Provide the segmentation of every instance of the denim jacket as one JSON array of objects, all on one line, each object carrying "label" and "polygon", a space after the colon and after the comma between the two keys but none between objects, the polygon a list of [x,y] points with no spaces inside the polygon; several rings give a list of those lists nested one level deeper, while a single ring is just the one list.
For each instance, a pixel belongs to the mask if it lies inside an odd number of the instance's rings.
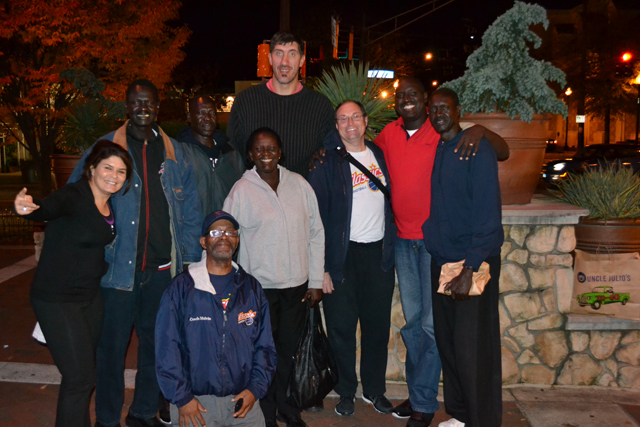
[{"label": "denim jacket", "polygon": [[[161,180],[169,208],[172,243],[171,255],[172,261],[171,271],[174,276],[182,271],[184,262],[196,262],[200,260],[202,251],[199,242],[201,227],[203,220],[193,170],[178,142],[169,137],[160,129],[165,148],[165,164]],[[134,168],[130,190],[124,194],[127,184],[123,185],[123,189],[111,197],[111,201],[116,222],[117,235],[113,242],[105,247],[105,259],[109,266],[107,273],[102,277],[101,287],[132,291],[136,266],[137,242],[142,183],[134,162]],[[126,122],[121,128],[103,137],[127,149]],[[82,158],[68,181],[73,182],[80,180],[86,157],[91,149]]]}]

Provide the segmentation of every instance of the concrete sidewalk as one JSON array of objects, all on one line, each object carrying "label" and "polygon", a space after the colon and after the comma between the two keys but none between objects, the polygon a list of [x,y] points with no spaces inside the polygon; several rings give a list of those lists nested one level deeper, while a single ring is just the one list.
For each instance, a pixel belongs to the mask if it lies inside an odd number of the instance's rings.
[{"label": "concrete sidewalk", "polygon": [[[58,386],[60,378],[46,347],[35,342],[30,336],[36,320],[29,304],[28,292],[34,269],[32,258],[34,252],[31,246],[0,246],[0,397],[0,426],[54,426]],[[640,392],[613,388],[517,385],[503,388],[503,427],[640,427]],[[325,411],[315,414],[303,413],[303,417],[311,427],[332,426],[349,427],[405,426],[406,421],[379,414],[360,400],[356,400],[356,414],[351,417],[340,417],[333,410],[337,402],[335,395],[330,395],[325,401]],[[388,383],[387,395],[395,404],[407,398],[406,384]],[[132,387],[135,364],[135,353],[137,341],[133,333],[131,347],[127,356],[127,385]],[[431,425],[435,426],[449,418],[441,407]],[[123,412],[123,418],[132,399],[132,389],[127,387]]]}]

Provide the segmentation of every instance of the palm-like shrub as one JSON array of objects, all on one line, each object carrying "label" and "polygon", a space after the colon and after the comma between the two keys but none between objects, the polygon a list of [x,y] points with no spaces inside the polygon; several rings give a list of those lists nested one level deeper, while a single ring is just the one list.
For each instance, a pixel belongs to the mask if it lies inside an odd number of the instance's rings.
[{"label": "palm-like shrub", "polygon": [[558,190],[552,191],[555,197],[561,200],[589,210],[590,218],[607,220],[611,219],[640,218],[640,176],[618,163],[603,164],[598,168],[588,169],[581,175],[568,174],[567,179],[558,183]]},{"label": "palm-like shrub", "polygon": [[348,66],[342,65],[332,67],[331,72],[324,71],[322,76],[315,89],[325,95],[330,101],[334,107],[347,100],[358,101],[364,105],[368,118],[368,126],[366,132],[367,138],[371,140],[389,123],[397,117],[395,111],[390,107],[393,102],[393,97],[389,95],[384,99],[381,94],[385,89],[390,94],[394,91],[390,80],[368,78],[368,64],[360,66],[352,62]]},{"label": "palm-like shrub", "polygon": [[540,48],[542,40],[528,27],[541,23],[546,30],[549,23],[545,9],[540,6],[516,1],[514,7],[502,15],[487,29],[482,38],[482,46],[469,56],[466,63],[467,67],[464,76],[442,85],[455,91],[459,96],[463,112],[470,113],[502,111],[509,115],[513,120],[518,114],[523,121],[530,122],[535,113],[546,113],[561,114],[566,117],[568,113],[566,105],[546,83],[555,82],[564,87],[566,83],[565,73],[546,61],[537,60],[530,56],[528,43],[532,43],[534,49]]}]

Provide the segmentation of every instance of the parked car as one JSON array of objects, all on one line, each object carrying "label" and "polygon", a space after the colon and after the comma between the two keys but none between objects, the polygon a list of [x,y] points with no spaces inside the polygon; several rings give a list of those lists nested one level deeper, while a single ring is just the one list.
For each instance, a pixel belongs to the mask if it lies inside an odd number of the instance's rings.
[{"label": "parked car", "polygon": [[615,293],[611,286],[599,286],[593,288],[591,292],[578,295],[577,300],[578,304],[582,307],[589,305],[595,310],[597,310],[604,304],[619,302],[624,306],[630,300],[630,293]]},{"label": "parked car", "polygon": [[557,149],[557,140],[555,139],[548,139],[546,142],[546,147],[545,151],[548,152],[555,152]]},{"label": "parked car", "polygon": [[543,166],[542,175],[543,180],[549,183],[553,183],[564,178],[570,173],[582,173],[585,169],[618,162],[624,167],[631,167],[636,174],[640,169],[640,146],[633,144],[594,144],[586,147],[584,151],[581,155],[577,154],[571,157],[564,159],[550,161]]}]

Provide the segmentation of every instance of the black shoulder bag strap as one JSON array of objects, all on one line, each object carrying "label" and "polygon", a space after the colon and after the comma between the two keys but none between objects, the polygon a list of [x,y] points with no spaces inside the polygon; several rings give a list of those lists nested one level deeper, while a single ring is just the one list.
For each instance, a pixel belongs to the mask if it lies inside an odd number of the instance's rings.
[{"label": "black shoulder bag strap", "polygon": [[387,187],[382,183],[380,179],[375,176],[363,165],[350,154],[347,150],[339,146],[334,149],[338,155],[352,164],[357,168],[375,185],[380,189],[386,198],[390,201],[390,193]]}]

